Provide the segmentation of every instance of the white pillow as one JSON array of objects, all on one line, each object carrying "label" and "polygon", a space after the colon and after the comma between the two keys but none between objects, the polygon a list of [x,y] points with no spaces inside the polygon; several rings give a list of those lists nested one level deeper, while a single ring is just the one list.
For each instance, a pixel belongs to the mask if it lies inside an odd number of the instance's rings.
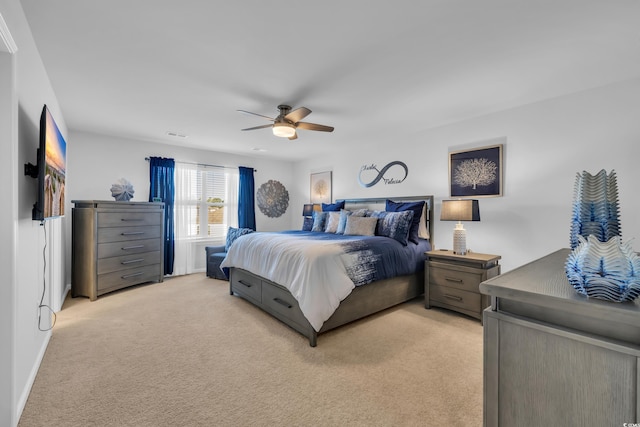
[{"label": "white pillow", "polygon": [[358,217],[351,215],[347,219],[344,235],[353,235],[370,236],[374,236],[378,218],[372,217]]},{"label": "white pillow", "polygon": [[418,237],[424,239],[428,239],[430,238],[429,231],[426,225],[427,220],[427,216],[426,214],[429,208],[427,204],[425,202],[425,206],[422,210],[421,218],[420,219],[418,233]]},{"label": "white pillow", "polygon": [[329,214],[329,215],[326,221],[325,232],[330,233],[336,233],[340,222],[340,212],[336,212],[332,211],[327,213]]}]

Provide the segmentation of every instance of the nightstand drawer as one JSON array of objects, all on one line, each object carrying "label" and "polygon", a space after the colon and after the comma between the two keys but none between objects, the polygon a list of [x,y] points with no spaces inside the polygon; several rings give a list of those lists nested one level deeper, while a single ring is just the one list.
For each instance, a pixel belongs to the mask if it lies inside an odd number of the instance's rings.
[{"label": "nightstand drawer", "polygon": [[[433,285],[439,285],[478,293],[478,286],[482,279],[483,270],[477,273],[469,271],[463,271],[460,267],[447,264],[443,264],[435,262],[431,262],[429,268],[429,282]],[[468,268],[464,270],[473,270]]]},{"label": "nightstand drawer", "polygon": [[430,299],[432,303],[437,302],[448,305],[471,311],[478,312],[481,307],[481,295],[478,293],[470,292],[449,287],[445,287],[434,285],[430,285]]}]

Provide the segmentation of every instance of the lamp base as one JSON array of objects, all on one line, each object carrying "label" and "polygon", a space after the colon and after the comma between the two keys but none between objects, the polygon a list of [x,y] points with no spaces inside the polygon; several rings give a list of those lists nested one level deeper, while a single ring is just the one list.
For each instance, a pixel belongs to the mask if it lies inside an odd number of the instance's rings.
[{"label": "lamp base", "polygon": [[454,228],[453,239],[453,250],[454,254],[461,255],[466,255],[467,251],[466,246],[466,231],[461,223],[457,223],[455,230]]}]

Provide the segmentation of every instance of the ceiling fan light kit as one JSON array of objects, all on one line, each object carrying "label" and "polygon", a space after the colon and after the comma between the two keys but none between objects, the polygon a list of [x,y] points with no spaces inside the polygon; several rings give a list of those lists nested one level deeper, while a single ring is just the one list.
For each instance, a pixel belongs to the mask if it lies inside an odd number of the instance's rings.
[{"label": "ceiling fan light kit", "polygon": [[287,123],[274,123],[273,128],[273,133],[275,136],[282,137],[290,138],[296,134],[296,131],[294,125]]},{"label": "ceiling fan light kit", "polygon": [[270,125],[265,125],[242,129],[242,131],[261,129],[271,127],[274,135],[280,137],[285,137],[291,140],[297,139],[296,129],[301,129],[327,132],[331,132],[335,129],[330,126],[323,125],[305,122],[300,121],[312,112],[307,107],[300,107],[292,111],[290,106],[286,105],[278,105],[280,113],[275,119],[260,114],[242,110],[236,110],[243,113],[249,114],[265,118],[274,122]]}]

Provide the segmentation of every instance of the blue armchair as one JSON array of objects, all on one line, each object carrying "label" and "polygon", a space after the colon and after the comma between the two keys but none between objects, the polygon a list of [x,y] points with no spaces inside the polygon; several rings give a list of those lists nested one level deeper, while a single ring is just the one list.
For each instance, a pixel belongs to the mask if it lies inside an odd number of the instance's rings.
[{"label": "blue armchair", "polygon": [[206,275],[211,278],[223,280],[229,280],[224,273],[220,268],[221,263],[226,256],[226,249],[224,244],[220,246],[209,246],[205,247],[206,255]]}]

